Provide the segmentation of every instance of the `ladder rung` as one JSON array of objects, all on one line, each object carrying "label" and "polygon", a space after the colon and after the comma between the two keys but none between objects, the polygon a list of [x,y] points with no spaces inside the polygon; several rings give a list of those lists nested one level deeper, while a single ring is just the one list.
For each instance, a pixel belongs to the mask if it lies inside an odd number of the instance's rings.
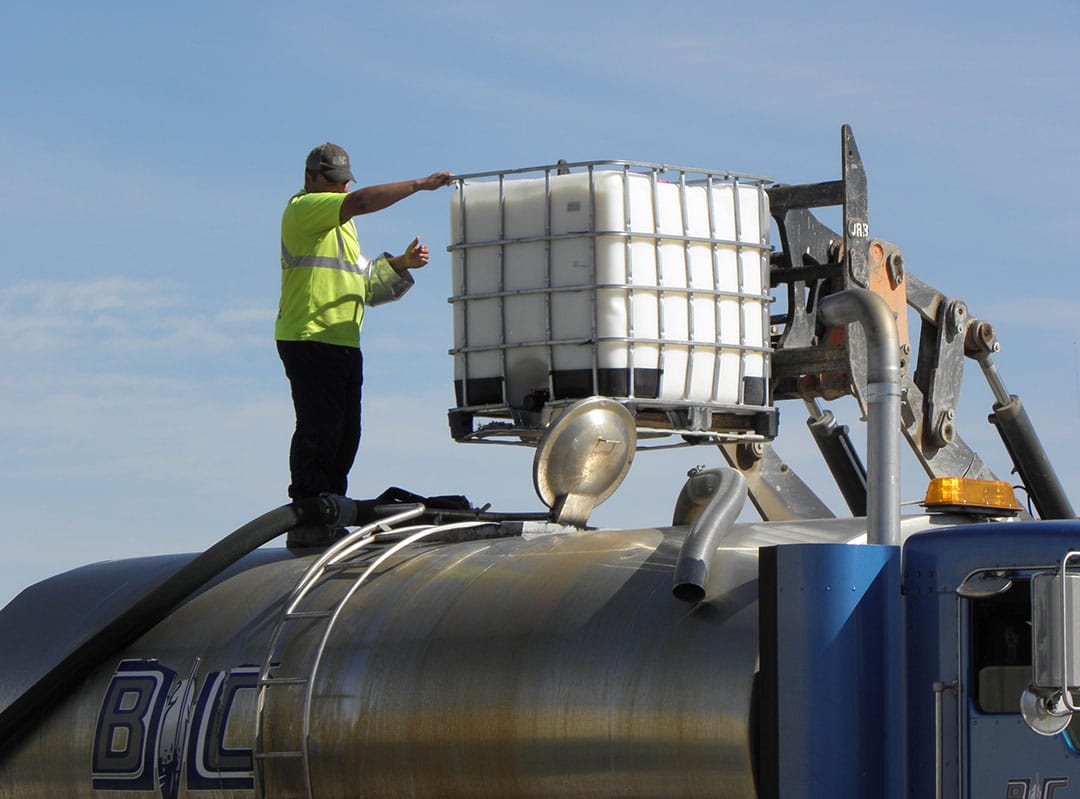
[{"label": "ladder rung", "polygon": [[358,568],[360,564],[359,564],[354,561],[344,561],[340,562],[330,563],[323,567],[324,572],[338,572],[350,569]]},{"label": "ladder rung", "polygon": [[256,759],[279,759],[303,757],[303,752],[295,751],[271,751],[269,752],[257,752],[253,754]]},{"label": "ladder rung", "polygon": [[285,614],[285,618],[290,620],[295,619],[324,618],[332,616],[332,611],[296,611]]},{"label": "ladder rung", "polygon": [[258,685],[262,686],[283,685],[305,685],[309,682],[308,678],[302,677],[273,677],[269,678],[263,678],[258,681]]}]

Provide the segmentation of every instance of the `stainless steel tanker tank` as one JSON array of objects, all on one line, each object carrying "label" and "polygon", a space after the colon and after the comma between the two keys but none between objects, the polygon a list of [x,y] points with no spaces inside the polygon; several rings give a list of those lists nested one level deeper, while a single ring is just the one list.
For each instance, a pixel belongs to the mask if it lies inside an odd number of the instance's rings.
[{"label": "stainless steel tanker tank", "polygon": [[[735,525],[714,555],[705,601],[689,604],[672,597],[672,572],[686,528],[507,535],[505,528],[487,537],[450,543],[378,541],[312,571],[318,556],[265,548],[243,559],[124,651],[90,672],[79,690],[59,704],[0,762],[0,797],[128,797],[147,788],[165,797],[518,797],[753,797],[753,687],[758,653],[757,546],[794,541],[853,541],[866,532],[864,519],[820,523]],[[137,590],[145,572],[164,569],[154,558],[86,567],[29,588],[0,614],[4,647],[21,628],[29,650],[54,628],[59,638],[77,637],[75,619]]]}]

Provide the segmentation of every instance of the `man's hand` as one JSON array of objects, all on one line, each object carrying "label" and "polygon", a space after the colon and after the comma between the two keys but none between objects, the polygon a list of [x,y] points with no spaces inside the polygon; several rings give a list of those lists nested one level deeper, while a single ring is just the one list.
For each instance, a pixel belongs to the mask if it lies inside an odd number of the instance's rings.
[{"label": "man's hand", "polygon": [[446,172],[436,172],[418,181],[420,190],[434,190],[451,184],[454,180],[452,173]]},{"label": "man's hand", "polygon": [[427,245],[421,244],[417,236],[408,246],[404,254],[388,259],[390,264],[396,271],[401,272],[407,270],[420,268],[424,266],[428,263],[430,255]]}]

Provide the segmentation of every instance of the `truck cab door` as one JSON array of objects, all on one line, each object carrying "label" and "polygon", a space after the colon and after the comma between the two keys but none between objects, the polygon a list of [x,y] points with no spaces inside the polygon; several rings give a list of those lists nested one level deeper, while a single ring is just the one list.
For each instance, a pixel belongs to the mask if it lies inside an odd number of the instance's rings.
[{"label": "truck cab door", "polygon": [[[1062,799],[1080,790],[1080,722],[1074,723],[1067,709],[1056,716],[1033,691],[1033,587],[1042,584],[1042,579],[1029,573],[1003,574],[991,571],[971,574],[957,590],[959,601],[959,670],[958,701],[961,764],[958,773],[962,797],[1003,797],[1010,799]],[[993,579],[997,581],[997,590],[991,591]],[[971,590],[981,584],[988,590]]]}]

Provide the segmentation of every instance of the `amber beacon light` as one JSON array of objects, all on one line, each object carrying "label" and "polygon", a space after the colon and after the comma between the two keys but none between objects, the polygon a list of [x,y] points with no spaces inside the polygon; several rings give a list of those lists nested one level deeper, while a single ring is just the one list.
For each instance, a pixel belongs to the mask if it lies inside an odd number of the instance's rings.
[{"label": "amber beacon light", "polygon": [[950,477],[933,479],[929,484],[924,502],[926,508],[939,510],[949,508],[991,512],[1003,514],[1014,514],[1020,512],[1022,508],[1017,501],[1011,485],[1005,482]]}]

